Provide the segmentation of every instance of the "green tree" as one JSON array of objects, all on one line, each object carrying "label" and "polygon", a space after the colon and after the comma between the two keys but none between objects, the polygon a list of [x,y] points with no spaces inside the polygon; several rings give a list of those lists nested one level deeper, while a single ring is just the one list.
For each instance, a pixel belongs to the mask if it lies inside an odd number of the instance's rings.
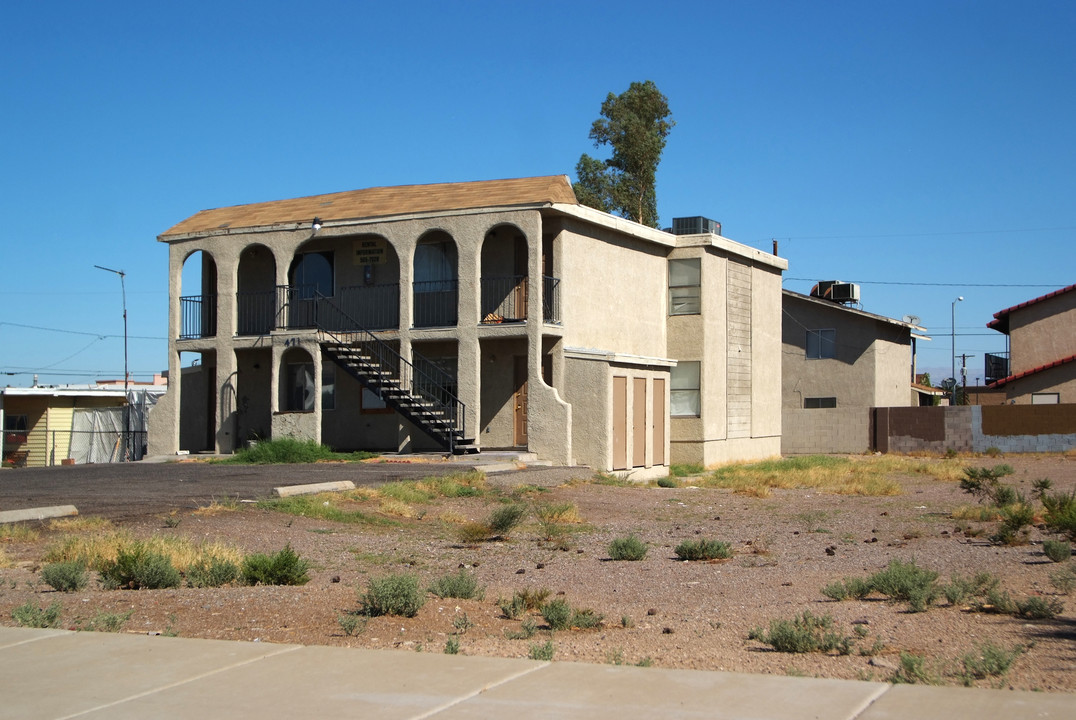
[{"label": "green tree", "polygon": [[622,216],[653,227],[658,225],[656,197],[656,170],[669,133],[674,125],[666,98],[652,81],[634,82],[619,96],[610,93],[601,106],[601,117],[593,123],[589,136],[596,146],[609,145],[612,149],[612,157],[603,161],[583,153],[576,167],[577,182],[573,186],[578,200],[584,205]]}]

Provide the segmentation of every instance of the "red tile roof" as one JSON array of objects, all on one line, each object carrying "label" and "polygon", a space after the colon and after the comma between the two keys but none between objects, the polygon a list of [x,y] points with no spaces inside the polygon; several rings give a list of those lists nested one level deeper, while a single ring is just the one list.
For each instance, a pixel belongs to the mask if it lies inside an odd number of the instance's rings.
[{"label": "red tile roof", "polygon": [[996,330],[1005,334],[1009,334],[1009,315],[1013,312],[1027,307],[1057,296],[1076,290],[1076,284],[1063,288],[999,311],[994,314],[995,319],[987,323],[987,327]]},{"label": "red tile roof", "polygon": [[448,183],[373,188],[291,199],[204,210],[181,222],[161,234],[160,238],[246,228],[271,226],[312,221],[316,217],[329,222],[407,214],[495,207],[538,205],[552,203],[578,204],[568,177],[562,175],[487,181]]},{"label": "red tile roof", "polygon": [[988,387],[993,388],[998,388],[1013,381],[1056,367],[1076,361],[1076,355],[1073,355],[1024,371],[1020,373],[1003,378],[989,384]]}]

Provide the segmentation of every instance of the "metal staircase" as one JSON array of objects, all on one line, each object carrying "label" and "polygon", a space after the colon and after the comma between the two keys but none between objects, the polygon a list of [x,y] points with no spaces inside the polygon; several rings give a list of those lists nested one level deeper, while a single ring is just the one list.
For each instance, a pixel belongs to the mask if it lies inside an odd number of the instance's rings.
[{"label": "metal staircase", "polygon": [[428,359],[414,353],[411,361],[360,325],[329,298],[319,295],[314,299],[315,321],[324,354],[392,408],[425,432],[451,454],[479,453],[472,437],[467,439],[465,406],[450,390],[452,378]]}]

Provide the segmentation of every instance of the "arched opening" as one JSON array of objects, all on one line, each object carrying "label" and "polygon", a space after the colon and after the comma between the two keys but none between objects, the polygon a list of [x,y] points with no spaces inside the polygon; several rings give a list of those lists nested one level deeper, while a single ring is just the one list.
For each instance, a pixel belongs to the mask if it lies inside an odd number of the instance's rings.
[{"label": "arched opening", "polygon": [[279,407],[282,412],[312,412],[315,408],[316,386],[314,362],[309,352],[302,348],[294,347],[287,350],[283,355],[279,386],[280,390]]},{"label": "arched opening", "polygon": [[191,253],[184,261],[181,277],[181,287],[189,293],[180,297],[181,313],[180,340],[216,336],[217,314],[217,275],[216,264],[213,258],[208,252],[198,250]]},{"label": "arched opening", "polygon": [[275,324],[275,280],[276,264],[272,251],[264,245],[256,244],[244,249],[240,255],[237,274],[237,333],[243,336],[270,334]]},{"label": "arched opening", "polygon": [[525,236],[518,228],[508,225],[501,225],[490,230],[484,239],[481,256],[481,293],[480,322],[487,324],[525,321],[527,314],[528,282],[528,250]]},{"label": "arched opening", "polygon": [[415,250],[413,281],[413,318],[412,323],[414,327],[437,327],[456,326],[458,318],[458,252],[453,238],[445,231],[432,231],[421,238]]},{"label": "arched opening", "polygon": [[180,385],[180,410],[179,449],[193,453],[215,450],[216,414],[216,354],[210,350],[206,352],[180,352],[181,380]]},{"label": "arched opening", "polygon": [[399,328],[399,261],[395,250],[386,238],[376,235],[362,235],[349,238],[352,262],[338,268],[339,291],[337,301],[342,316],[333,329],[349,330],[354,329],[378,330],[395,329]]}]

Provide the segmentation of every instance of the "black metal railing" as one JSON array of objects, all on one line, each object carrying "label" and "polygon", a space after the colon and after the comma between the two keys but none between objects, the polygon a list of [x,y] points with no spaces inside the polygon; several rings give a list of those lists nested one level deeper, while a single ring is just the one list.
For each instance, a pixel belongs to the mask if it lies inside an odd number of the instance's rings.
[{"label": "black metal railing", "polygon": [[[345,287],[340,290],[338,303],[341,310],[347,318],[352,318],[368,331],[399,329],[399,284],[384,284],[367,286],[363,285]],[[333,329],[345,330],[354,329],[344,324]]]},{"label": "black metal railing", "polygon": [[263,335],[269,334],[275,328],[276,298],[276,293],[270,290],[259,292],[242,292],[236,294],[237,306],[237,334],[242,336]]},{"label": "black metal railing", "polygon": [[543,295],[543,320],[547,322],[556,323],[560,323],[561,319],[560,312],[560,279],[555,277],[548,276],[544,276]]},{"label": "black metal railing", "polygon": [[455,326],[458,321],[458,280],[438,280],[413,283],[413,327],[444,327]]},{"label": "black metal railing", "polygon": [[315,285],[283,285],[277,286],[276,323],[276,329],[310,329],[318,326],[319,301],[322,296],[318,295]]},{"label": "black metal railing", "polygon": [[[427,429],[444,440],[450,452],[454,451],[458,434],[460,438],[466,438],[466,419],[465,406],[456,395],[454,378],[430,360],[414,352],[410,361],[388,344],[363,327],[331,299],[318,295],[314,299],[322,317],[331,322],[317,325],[325,340],[347,349],[375,370],[376,380],[366,379],[373,385],[372,390],[379,393],[388,402],[402,405],[391,395],[391,390],[396,388],[425,403],[428,414],[440,418],[446,426],[439,428],[427,425]],[[344,330],[334,329],[332,325],[350,325],[352,329]],[[414,407],[413,420],[423,421]]]},{"label": "black metal railing", "polygon": [[207,337],[214,337],[216,333],[217,299],[216,295],[180,297],[181,313],[181,324],[179,339],[193,339]]},{"label": "black metal railing", "polygon": [[481,293],[480,322],[485,323],[519,322],[526,320],[527,308],[527,278],[523,276],[503,276],[501,277],[483,277],[481,281]]}]

